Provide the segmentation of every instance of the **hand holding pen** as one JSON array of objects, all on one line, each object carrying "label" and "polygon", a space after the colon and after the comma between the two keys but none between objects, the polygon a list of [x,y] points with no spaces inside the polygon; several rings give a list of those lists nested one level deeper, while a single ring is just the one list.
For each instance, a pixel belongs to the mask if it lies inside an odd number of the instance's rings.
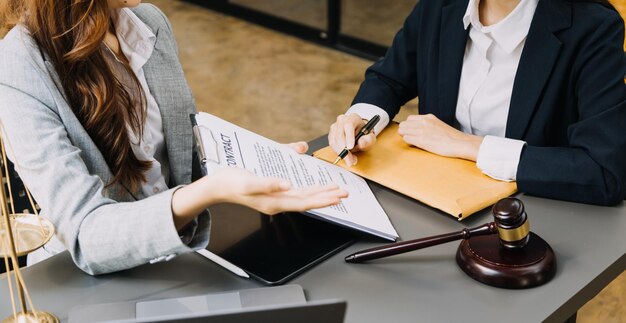
[{"label": "hand holding pen", "polygon": [[374,127],[380,120],[380,116],[376,115],[369,120],[364,125],[364,120],[359,116],[354,113],[349,115],[341,115],[337,118],[337,122],[332,125],[329,132],[329,145],[340,155],[335,162],[336,163],[343,158],[347,166],[351,166],[356,164],[357,158],[351,152],[364,151],[372,147],[376,140],[375,134],[372,131]]}]

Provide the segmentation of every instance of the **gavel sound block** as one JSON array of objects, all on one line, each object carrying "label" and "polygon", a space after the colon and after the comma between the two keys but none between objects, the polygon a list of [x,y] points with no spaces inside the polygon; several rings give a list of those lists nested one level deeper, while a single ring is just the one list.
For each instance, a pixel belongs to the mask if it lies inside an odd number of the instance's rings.
[{"label": "gavel sound block", "polygon": [[521,201],[514,198],[505,198],[492,207],[498,234],[475,236],[463,240],[459,246],[456,256],[457,263],[462,270],[471,277],[486,284],[503,288],[519,289],[539,286],[549,281],[554,277],[556,270],[556,259],[553,251],[547,242],[537,235],[529,231],[528,220]]},{"label": "gavel sound block", "polygon": [[556,270],[556,264],[554,252],[544,240],[529,230],[529,222],[522,202],[515,198],[504,198],[494,205],[493,210],[494,221],[478,227],[441,235],[396,243],[361,251],[346,257],[346,262],[355,263],[381,258],[424,248],[456,240],[463,239],[458,249],[456,260],[461,269],[471,277],[486,284],[498,287],[515,289],[528,288],[544,284],[554,277]]}]

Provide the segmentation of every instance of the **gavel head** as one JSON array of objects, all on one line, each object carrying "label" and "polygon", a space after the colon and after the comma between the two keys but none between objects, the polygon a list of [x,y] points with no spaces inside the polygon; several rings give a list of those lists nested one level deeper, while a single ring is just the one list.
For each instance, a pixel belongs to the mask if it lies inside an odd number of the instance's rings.
[{"label": "gavel head", "polygon": [[528,243],[529,237],[529,224],[523,203],[518,198],[509,198],[500,199],[494,206],[492,210],[498,232],[499,239],[503,247],[507,249],[521,249]]}]

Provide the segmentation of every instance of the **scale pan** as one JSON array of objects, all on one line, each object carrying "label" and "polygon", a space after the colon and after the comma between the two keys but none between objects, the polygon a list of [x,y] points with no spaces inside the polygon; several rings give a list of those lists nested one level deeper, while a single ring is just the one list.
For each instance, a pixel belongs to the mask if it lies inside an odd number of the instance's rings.
[{"label": "scale pan", "polygon": [[[34,214],[20,213],[22,214],[11,214],[9,217],[17,252],[17,256],[23,256],[41,247],[50,240],[54,233],[54,225],[47,219]],[[0,222],[0,246],[0,257],[4,257],[7,252],[6,256],[10,256],[8,245],[5,249],[6,237],[6,228],[5,228],[4,220]]]}]

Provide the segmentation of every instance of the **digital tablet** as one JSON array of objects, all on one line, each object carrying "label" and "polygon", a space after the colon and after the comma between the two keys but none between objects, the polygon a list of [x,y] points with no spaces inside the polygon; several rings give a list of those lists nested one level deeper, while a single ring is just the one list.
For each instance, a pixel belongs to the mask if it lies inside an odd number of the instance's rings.
[{"label": "digital tablet", "polygon": [[231,204],[219,204],[210,208],[211,216],[211,225],[210,242],[206,249],[240,268],[253,277],[268,285],[278,285],[286,282],[332,255],[352,244],[357,239],[358,234],[352,230],[313,218],[305,214],[297,213],[283,213],[272,216],[265,215],[243,206]]}]

